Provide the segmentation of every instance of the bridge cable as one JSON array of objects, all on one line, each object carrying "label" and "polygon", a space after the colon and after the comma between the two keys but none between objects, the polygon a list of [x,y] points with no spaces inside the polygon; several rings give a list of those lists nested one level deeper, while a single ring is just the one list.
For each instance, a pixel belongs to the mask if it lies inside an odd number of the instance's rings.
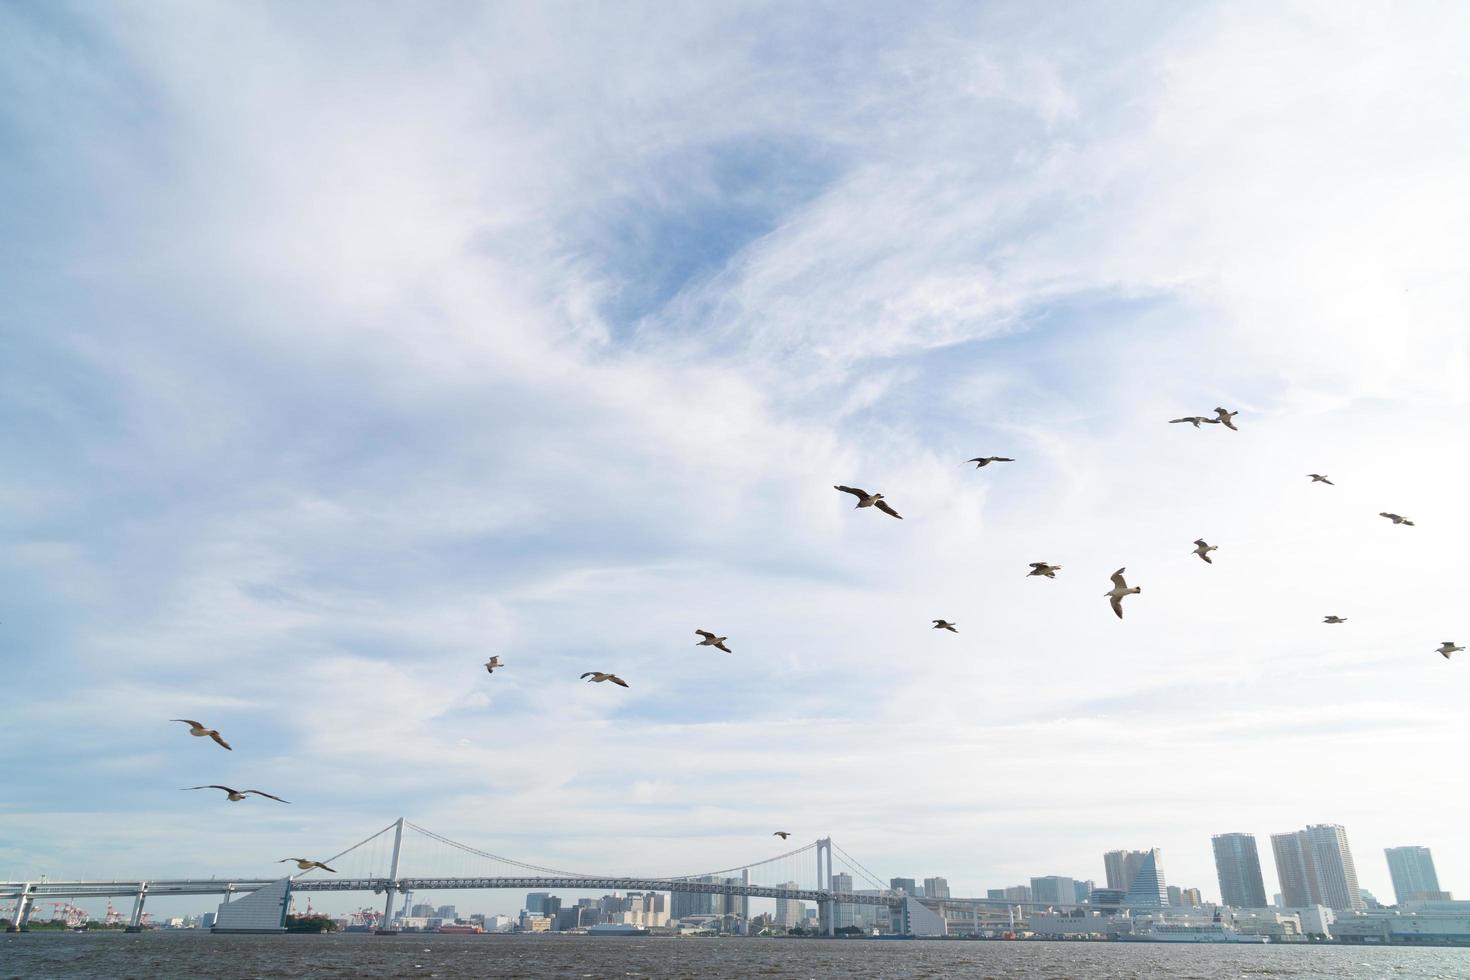
[{"label": "bridge cable", "polygon": [[854,858],[839,846],[833,843],[832,848],[840,854],[871,883],[881,890],[888,887],[879,879],[870,872]]},{"label": "bridge cable", "polygon": [[[574,878],[610,878],[631,877],[627,875],[591,875],[538,866],[485,851],[443,836],[409,821],[404,821],[406,826],[437,841],[447,844],[478,856],[528,870],[532,870],[559,877]],[[686,881],[693,878],[717,876],[760,866],[782,860],[816,847],[814,842],[807,845],[761,861],[710,872],[678,876],[649,876],[644,880],[675,881]]]},{"label": "bridge cable", "polygon": [[[380,836],[388,831],[393,829],[397,821],[395,821],[386,827],[339,853],[325,859],[320,863],[328,864],[349,853]],[[300,878],[316,870],[316,868],[311,868],[294,877]]]}]

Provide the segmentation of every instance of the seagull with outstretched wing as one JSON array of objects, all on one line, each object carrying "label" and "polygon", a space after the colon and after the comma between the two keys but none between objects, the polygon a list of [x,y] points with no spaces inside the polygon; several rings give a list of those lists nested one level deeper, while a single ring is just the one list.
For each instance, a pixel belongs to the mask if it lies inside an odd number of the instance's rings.
[{"label": "seagull with outstretched wing", "polygon": [[903,519],[886,501],[882,493],[869,493],[863,489],[837,485],[833,486],[837,490],[854,495],[859,500],[854,509],[869,507],[875,507],[881,511],[895,518]]},{"label": "seagull with outstretched wing", "polygon": [[718,636],[709,631],[698,629],[694,632],[704,638],[695,645],[708,646],[712,646],[727,653],[733,653],[724,643],[729,637]]},{"label": "seagull with outstretched wing", "polygon": [[1141,593],[1141,587],[1136,586],[1129,588],[1124,578],[1125,568],[1119,568],[1111,577],[1114,588],[1104,595],[1109,598],[1113,610],[1119,619],[1123,619],[1122,599],[1128,595]]},{"label": "seagull with outstretched wing", "polygon": [[247,795],[253,794],[272,799],[284,803],[291,803],[279,797],[255,789],[236,790],[227,786],[215,784],[183,788],[185,791],[209,788],[219,789],[225,791],[229,801],[234,802],[244,800]]},{"label": "seagull with outstretched wing", "polygon": [[181,722],[190,725],[190,735],[197,737],[209,737],[224,749],[232,751],[231,747],[221,736],[217,730],[205,728],[199,721],[185,719],[171,719],[171,721]]}]

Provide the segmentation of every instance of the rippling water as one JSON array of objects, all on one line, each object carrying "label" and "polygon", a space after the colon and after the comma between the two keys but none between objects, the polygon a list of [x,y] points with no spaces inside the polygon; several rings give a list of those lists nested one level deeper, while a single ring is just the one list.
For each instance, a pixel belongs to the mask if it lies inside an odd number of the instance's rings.
[{"label": "rippling water", "polygon": [[219,936],[190,932],[130,934],[99,932],[10,934],[0,939],[0,977],[35,978],[279,978],[516,978],[537,977],[616,978],[890,978],[966,977],[983,978],[1085,978],[1089,980],[1190,978],[1394,978],[1398,980],[1470,979],[1470,949],[1396,949],[1324,946],[1181,946],[1105,943],[630,938],[566,936],[376,936],[364,935]]}]

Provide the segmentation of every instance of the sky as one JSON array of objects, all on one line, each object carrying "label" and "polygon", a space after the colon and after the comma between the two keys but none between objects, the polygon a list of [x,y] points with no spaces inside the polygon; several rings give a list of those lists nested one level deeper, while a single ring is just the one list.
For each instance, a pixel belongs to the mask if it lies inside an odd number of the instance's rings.
[{"label": "sky", "polygon": [[[278,857],[332,855],[399,817],[498,854],[573,871],[670,875],[733,866],[827,834],[881,878],[945,875],[958,896],[1054,873],[1103,882],[1103,851],[1161,847],[1167,881],[1218,897],[1209,836],[1254,832],[1274,892],[1268,835],[1323,822],[1346,826],[1363,887],[1391,900],[1384,846],[1431,846],[1443,887],[1470,897],[1465,715],[1470,658],[1434,654],[1446,638],[1468,645],[1465,484],[1470,402],[1470,8],[1458,3],[679,4],[5,3],[0,28],[0,878],[274,875]],[[218,781],[291,799],[237,803],[179,788]],[[1120,565],[1141,589],[1118,622],[1102,596]],[[904,521],[854,507],[835,483],[884,492]],[[1239,411],[1237,431],[1166,423],[1220,405]],[[177,716],[219,728],[234,751],[189,736]],[[694,646],[696,628],[727,635],[732,655]],[[630,688],[581,683],[586,670],[617,671]],[[1064,566],[1054,581],[1024,577],[1041,560]],[[1198,537],[1219,546],[1211,566],[1190,554]],[[992,453],[1016,459],[978,471],[963,460]]]}]

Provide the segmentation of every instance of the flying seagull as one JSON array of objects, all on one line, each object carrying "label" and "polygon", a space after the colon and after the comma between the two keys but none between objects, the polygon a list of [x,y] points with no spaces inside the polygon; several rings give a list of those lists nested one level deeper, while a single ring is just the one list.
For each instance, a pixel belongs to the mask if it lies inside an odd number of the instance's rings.
[{"label": "flying seagull", "polygon": [[1336,485],[1326,475],[1313,473],[1314,474],[1307,474],[1314,483],[1317,482],[1324,483],[1328,485]]},{"label": "flying seagull", "polygon": [[335,870],[329,867],[324,863],[303,858],[296,858],[294,857],[281,860],[275,863],[284,863],[295,862],[300,870],[306,871],[314,868],[318,868],[333,873],[337,873]]},{"label": "flying seagull", "polygon": [[1125,568],[1119,568],[1111,577],[1114,588],[1104,595],[1110,599],[1110,603],[1118,618],[1123,619],[1123,613],[1121,601],[1124,596],[1141,593],[1141,586],[1128,587],[1124,577]]},{"label": "flying seagull", "polygon": [[627,683],[615,674],[598,671],[585,673],[580,676],[584,679],[590,678],[589,682],[602,683],[600,682],[610,681],[625,688],[630,687]]},{"label": "flying seagull", "polygon": [[785,840],[791,836],[791,832],[781,831],[773,832],[773,836],[777,836]]},{"label": "flying seagull", "polygon": [[498,668],[504,666],[500,660],[499,655],[493,655],[490,659],[486,661],[484,665],[488,673],[492,673]]},{"label": "flying seagull", "polygon": [[1340,624],[1346,622],[1347,618],[1334,615],[1327,615],[1322,622],[1325,624]]},{"label": "flying seagull", "polygon": [[1181,423],[1191,423],[1197,430],[1202,423],[1215,424],[1219,424],[1220,420],[1215,418],[1202,417],[1198,416],[1188,416],[1170,420],[1170,424]]},{"label": "flying seagull", "polygon": [[1042,576],[1055,579],[1055,573],[1063,567],[1059,565],[1053,565],[1043,562],[1034,562],[1030,563],[1031,571],[1027,573],[1027,577],[1036,576]]},{"label": "flying seagull", "polygon": [[1007,457],[1001,457],[992,456],[988,457],[979,457],[965,461],[977,463],[977,469],[982,468],[991,463],[996,462],[1009,462],[1015,460]]},{"label": "flying seagull", "polygon": [[1212,560],[1209,556],[1209,552],[1219,549],[1217,546],[1208,545],[1204,539],[1196,539],[1194,543],[1196,546],[1193,553],[1197,554],[1204,562],[1212,564]]},{"label": "flying seagull", "polygon": [[1396,514],[1387,512],[1380,512],[1380,516],[1387,518],[1395,525],[1400,525],[1415,526],[1413,521]]},{"label": "flying seagull", "polygon": [[1444,641],[1437,651],[1446,659],[1450,659],[1452,653],[1459,651],[1463,651],[1466,647],[1454,645],[1452,641]]},{"label": "flying seagull", "polygon": [[220,789],[226,792],[228,801],[237,802],[245,799],[246,795],[253,794],[272,799],[284,803],[290,802],[276,796],[255,789],[237,790],[216,783],[207,785],[183,788],[185,791],[212,788]]},{"label": "flying seagull", "polygon": [[1233,412],[1218,406],[1215,410],[1217,417],[1214,421],[1224,424],[1227,428],[1238,431],[1232,420],[1234,416],[1239,415],[1238,411]]},{"label": "flying seagull", "polygon": [[207,729],[198,721],[183,719],[171,719],[171,721],[183,722],[191,727],[190,734],[197,737],[209,737],[226,750],[232,750],[231,746],[224,741],[217,730]]},{"label": "flying seagull", "polygon": [[856,496],[859,501],[855,508],[862,508],[875,506],[880,510],[898,519],[902,519],[900,515],[888,504],[881,493],[874,493],[870,494],[862,489],[843,486],[834,485],[835,489]]},{"label": "flying seagull", "polygon": [[942,619],[933,620],[933,629],[942,629],[957,633],[956,624]]},{"label": "flying seagull", "polygon": [[724,644],[728,637],[718,636],[711,632],[698,629],[694,632],[704,638],[695,645],[712,646],[728,653],[733,652]]}]

